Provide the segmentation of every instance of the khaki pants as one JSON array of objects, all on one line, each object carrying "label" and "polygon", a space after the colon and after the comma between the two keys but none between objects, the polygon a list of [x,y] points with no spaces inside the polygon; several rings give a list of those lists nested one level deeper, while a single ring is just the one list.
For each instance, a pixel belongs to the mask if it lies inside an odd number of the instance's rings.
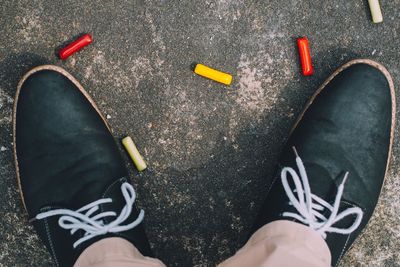
[{"label": "khaki pants", "polygon": [[[222,267],[290,267],[294,266],[299,267],[330,267],[331,257],[329,249],[322,237],[317,233],[306,226],[289,221],[281,220],[267,224],[254,233],[247,243],[234,255],[217,266]],[[121,238],[106,238],[95,243],[88,247],[79,257],[74,267],[148,267],[152,266],[156,267],[165,266],[160,260],[143,256],[132,244]]]}]

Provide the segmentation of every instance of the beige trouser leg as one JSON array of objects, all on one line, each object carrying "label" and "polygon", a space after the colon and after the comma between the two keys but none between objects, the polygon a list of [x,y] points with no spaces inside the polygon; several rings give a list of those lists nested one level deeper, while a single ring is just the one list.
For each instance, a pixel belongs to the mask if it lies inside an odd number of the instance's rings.
[{"label": "beige trouser leg", "polygon": [[[264,226],[254,233],[248,242],[236,254],[219,265],[219,267],[290,267],[294,266],[299,267],[326,267],[330,266],[331,257],[329,249],[324,240],[314,231],[303,225],[288,221],[281,220],[270,223]],[[109,238],[96,242],[85,250],[78,259],[74,267],[132,267],[165,266],[162,262],[156,259],[145,257],[129,242],[120,238]]]},{"label": "beige trouser leg", "polygon": [[243,248],[239,250],[236,254],[219,265],[219,267],[232,267],[236,266],[257,267],[330,267],[331,259],[330,251],[326,243],[320,235],[309,227],[289,221],[281,220],[275,221],[264,226],[255,232]]},{"label": "beige trouser leg", "polygon": [[86,249],[83,252],[75,263],[74,267],[166,267],[163,263],[157,259],[146,257],[141,254],[131,243],[122,238],[118,238],[106,238],[94,243]]}]

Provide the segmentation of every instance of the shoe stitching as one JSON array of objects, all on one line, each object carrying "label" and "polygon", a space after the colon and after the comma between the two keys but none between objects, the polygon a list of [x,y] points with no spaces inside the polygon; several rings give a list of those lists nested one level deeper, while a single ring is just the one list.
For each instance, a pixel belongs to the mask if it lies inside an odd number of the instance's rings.
[{"label": "shoe stitching", "polygon": [[51,253],[55,261],[57,266],[61,266],[60,265],[58,261],[55,251],[54,244],[53,246],[53,241],[51,236],[50,229],[48,225],[48,222],[47,217],[44,221],[44,223],[46,231],[48,241],[49,241]]},{"label": "shoe stitching", "polygon": [[[56,208],[56,207],[51,206],[47,206],[40,209],[41,212],[45,212]],[[77,233],[77,234],[80,238],[84,236],[84,234],[82,233]],[[36,221],[36,217],[33,217],[33,218],[29,220],[31,222]],[[43,220],[45,220],[46,223],[48,219],[47,218]],[[57,259],[54,255],[54,257],[57,262]],[[49,235],[51,234],[49,233],[48,233]],[[45,228],[47,229],[47,227]],[[47,232],[47,230],[45,231]],[[50,245],[52,245],[51,243]]]},{"label": "shoe stitching", "polygon": [[111,188],[113,186],[117,183],[123,181],[123,180],[127,181],[126,177],[121,177],[123,178],[120,178],[112,183],[112,184],[107,187],[102,196],[102,198],[105,198],[105,196]]},{"label": "shoe stitching", "polygon": [[[279,175],[280,174],[276,175],[267,192],[265,199],[266,199],[271,191],[271,190],[273,186],[276,182],[278,179]],[[297,222],[297,220],[295,219],[291,219],[293,220],[289,220],[287,221]],[[283,212],[279,214],[280,218],[282,216]]]},{"label": "shoe stitching", "polygon": [[345,250],[347,246],[348,242],[350,239],[351,234],[349,234],[343,247],[340,255],[335,266],[336,267],[338,266],[343,256],[344,256]]},{"label": "shoe stitching", "polygon": [[[272,189],[272,188],[278,179],[279,177],[279,173],[280,173],[283,168],[279,163],[278,165],[278,169],[281,170],[277,172],[278,174],[277,174],[272,182],[269,187],[267,193],[265,197],[265,199],[267,198]],[[296,220],[295,219],[291,220],[291,221],[295,222]],[[282,213],[280,213],[279,216],[282,216]]]},{"label": "shoe stitching", "polygon": [[[278,174],[277,174],[272,182],[269,187],[266,195],[265,198],[267,198],[269,194],[270,193],[273,186],[278,179],[279,175],[279,171]],[[282,169],[281,165],[280,167],[279,165],[279,169]]]},{"label": "shoe stitching", "polygon": [[[272,189],[272,188],[278,179],[279,178],[279,174],[282,169],[282,166],[279,165],[278,167],[280,168],[277,168],[281,170],[277,172],[279,173],[277,174],[272,182],[269,187],[267,193],[265,197],[266,200],[268,196]],[[294,219],[291,221],[295,222],[296,220]],[[279,216],[282,216],[282,213],[280,213]]]},{"label": "shoe stitching", "polygon": [[347,204],[351,206],[352,207],[357,207],[359,208],[364,212],[368,211],[364,208],[358,206],[353,203],[351,203],[345,200],[341,200],[341,203]]},{"label": "shoe stitching", "polygon": [[[353,203],[351,203],[345,200],[341,200],[341,202],[349,205],[353,207],[359,207],[357,206]],[[358,208],[360,208],[365,211],[366,210],[360,207]]]},{"label": "shoe stitching", "polygon": [[[335,263],[335,267],[339,266],[339,264],[343,256],[344,256],[347,245],[350,239],[351,234],[349,234],[343,247],[340,255],[338,259],[336,265]],[[353,207],[357,207],[357,206],[345,200],[342,200],[341,202],[349,205]],[[365,209],[360,208],[363,210]]]},{"label": "shoe stitching", "polygon": [[269,186],[266,196],[264,197],[267,198],[269,194],[271,191],[271,190],[275,183],[278,179],[278,174],[274,179],[272,183],[270,184],[270,188]]}]

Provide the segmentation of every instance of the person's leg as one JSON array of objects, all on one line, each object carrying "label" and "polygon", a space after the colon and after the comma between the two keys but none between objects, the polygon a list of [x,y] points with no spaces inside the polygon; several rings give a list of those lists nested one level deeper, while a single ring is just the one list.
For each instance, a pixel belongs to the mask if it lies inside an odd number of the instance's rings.
[{"label": "person's leg", "polygon": [[[13,113],[13,132],[14,150],[17,178],[25,208],[36,231],[48,249],[57,265],[71,267],[77,260],[85,266],[91,266],[90,262],[97,263],[94,258],[103,259],[112,255],[117,247],[123,250],[118,252],[142,264],[136,266],[162,266],[159,262],[142,256],[153,256],[143,226],[144,211],[136,209],[135,203],[136,193],[130,182],[127,171],[116,144],[105,120],[94,103],[76,80],[64,70],[55,66],[41,66],[30,71],[23,77],[18,86]],[[121,263],[112,266],[125,266]]]},{"label": "person's leg", "polygon": [[263,206],[254,227],[255,232],[246,245],[231,258],[222,263],[222,267],[241,266],[253,267],[260,266],[268,267],[285,266],[337,266],[343,256],[363,230],[370,218],[377,203],[389,162],[393,140],[395,117],[395,99],[393,82],[387,70],[382,66],[370,60],[355,60],[346,64],[335,72],[321,87],[312,98],[306,109],[297,122],[283,151],[279,164],[279,171],[270,188]]},{"label": "person's leg", "polygon": [[133,244],[121,238],[114,237],[112,238],[106,238],[96,242],[84,250],[75,263],[74,267],[166,267],[163,263],[157,259],[143,256]]},{"label": "person's leg", "polygon": [[254,233],[247,243],[236,254],[219,265],[219,267],[238,267],[242,266],[251,267],[258,267],[262,266],[269,267],[289,266],[304,267],[326,267],[330,266],[331,257],[329,249],[324,240],[313,230],[303,225],[289,221],[283,220],[279,220],[270,223],[264,226]]}]

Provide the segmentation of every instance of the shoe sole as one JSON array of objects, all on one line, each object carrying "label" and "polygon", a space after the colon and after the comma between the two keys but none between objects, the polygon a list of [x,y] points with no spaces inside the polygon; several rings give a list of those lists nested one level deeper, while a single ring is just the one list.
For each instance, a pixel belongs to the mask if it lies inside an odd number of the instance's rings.
[{"label": "shoe sole", "polygon": [[18,83],[17,89],[14,101],[12,118],[13,120],[13,146],[14,162],[16,170],[16,177],[19,190],[23,205],[27,213],[27,210],[23,193],[21,183],[19,169],[18,160],[16,150],[17,145],[16,142],[16,117],[18,101],[19,96],[22,86],[27,79],[33,74],[40,71],[47,70],[54,71],[59,73],[70,80],[80,91],[86,98],[104,122],[109,131],[111,132],[111,128],[110,128],[108,123],[104,116],[102,115],[99,109],[89,94],[85,91],[83,87],[72,75],[62,68],[57,66],[51,65],[43,65],[34,68],[27,72]]},{"label": "shoe sole", "polygon": [[[290,136],[291,135],[301,120],[308,109],[316,98],[331,81],[340,73],[351,66],[358,64],[366,64],[372,66],[382,72],[385,76],[388,82],[390,88],[392,107],[392,114],[391,129],[390,138],[389,149],[386,168],[385,171],[384,183],[386,178],[392,153],[392,148],[393,144],[395,127],[396,119],[396,100],[393,80],[390,74],[386,68],[381,64],[369,59],[355,59],[345,64],[340,67],[332,74],[331,74],[312,96],[299,116],[290,132]],[[347,251],[351,249],[354,243],[348,248]],[[383,187],[383,185],[379,193],[381,194]],[[366,230],[368,223],[364,228]],[[360,234],[361,236],[363,229]]]}]

